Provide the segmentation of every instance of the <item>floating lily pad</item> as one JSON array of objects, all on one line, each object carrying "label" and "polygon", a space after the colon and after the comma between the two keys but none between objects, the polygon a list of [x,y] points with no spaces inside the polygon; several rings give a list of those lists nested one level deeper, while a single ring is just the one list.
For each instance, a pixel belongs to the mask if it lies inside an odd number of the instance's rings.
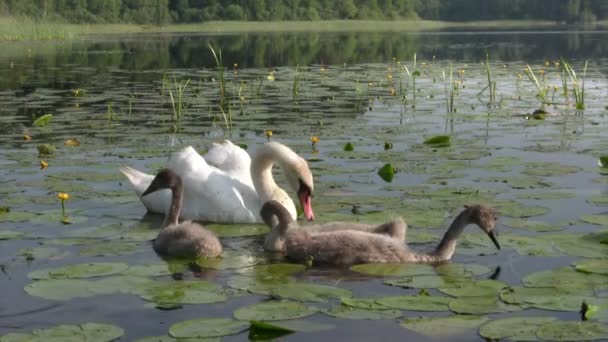
[{"label": "floating lily pad", "polygon": [[589,290],[596,288],[601,289],[607,289],[608,287],[607,277],[600,274],[589,274],[575,271],[574,268],[566,267],[556,269],[538,272],[527,275],[522,279],[526,287],[555,287],[560,289],[564,289],[568,291],[572,291],[576,289]]},{"label": "floating lily pad", "polygon": [[0,222],[20,222],[29,221],[40,215],[38,213],[19,211],[9,210],[11,211],[0,212]]},{"label": "floating lily pad", "polygon": [[400,276],[423,275],[433,275],[435,272],[432,266],[421,264],[358,264],[360,265],[355,265],[350,268],[353,271],[367,275],[384,276]]},{"label": "floating lily pad", "polygon": [[169,330],[169,334],[173,337],[178,338],[197,338],[216,337],[237,334],[248,329],[249,325],[248,323],[228,318],[201,318],[199,319],[193,319],[179,322],[172,325]]},{"label": "floating lily pad", "polygon": [[424,335],[439,338],[446,338],[450,336],[458,335],[474,329],[488,320],[488,318],[484,317],[469,315],[451,315],[453,316],[441,317],[416,317],[406,318],[401,324],[402,327]]},{"label": "floating lily pad", "polygon": [[453,299],[449,304],[450,310],[456,313],[463,314],[471,314],[475,315],[482,314],[517,311],[527,308],[522,305],[512,305],[506,304],[500,301],[497,296],[487,296],[485,297],[464,297]]},{"label": "floating lily pad", "polygon": [[521,199],[547,200],[553,200],[573,198],[576,197],[576,194],[571,192],[557,191],[544,191],[546,192],[523,193],[516,195],[516,198]]},{"label": "floating lily pad", "polygon": [[429,145],[435,147],[446,147],[451,145],[451,136],[441,135],[440,136],[436,136],[429,138],[424,141],[424,144]]},{"label": "floating lily pad", "polygon": [[45,244],[51,245],[68,246],[91,245],[100,241],[99,239],[85,238],[60,238],[56,239],[46,239],[42,242]]},{"label": "floating lily pad", "polygon": [[64,257],[70,253],[67,251],[52,247],[34,247],[32,248],[23,248],[18,251],[18,255],[23,257],[29,260],[54,259],[60,259]]},{"label": "floating lily pad", "polygon": [[449,309],[448,305],[451,299],[447,297],[420,295],[411,296],[409,295],[402,295],[400,296],[391,296],[379,298],[377,299],[377,303],[381,304],[388,307],[396,309],[419,311],[448,311]]},{"label": "floating lily pad", "polygon": [[[568,291],[567,289],[555,288],[512,287],[504,290],[500,295],[500,299],[507,303],[528,305],[539,309],[561,311],[579,311],[582,303],[597,300],[590,296],[593,295],[584,289],[577,291]],[[596,299],[604,304],[608,304],[608,300],[602,300]],[[585,296],[586,292],[590,295]]]},{"label": "floating lily pad", "polygon": [[132,242],[114,241],[110,241],[92,245],[85,247],[80,251],[80,255],[87,256],[114,256],[132,254],[137,252],[137,244]]},{"label": "floating lily pad", "polygon": [[151,277],[170,275],[171,273],[168,268],[168,264],[143,264],[139,265],[132,265],[125,271],[123,273],[134,276]]},{"label": "floating lily pad", "polygon": [[523,218],[543,215],[548,213],[549,209],[541,206],[529,205],[524,205],[518,202],[507,200],[496,200],[491,203],[497,208],[499,214],[506,216],[519,218]]},{"label": "floating lily pad", "polygon": [[593,196],[587,199],[587,201],[596,205],[608,205],[608,196],[606,195],[600,195],[596,196]]},{"label": "floating lily pad", "polygon": [[598,165],[603,168],[608,168],[608,156],[600,156],[598,160]]},{"label": "floating lily pad", "polygon": [[333,317],[344,319],[353,319],[358,320],[362,319],[369,320],[390,319],[394,319],[402,316],[402,312],[399,310],[373,310],[358,308],[353,307],[344,305],[339,305],[329,309],[322,312]]},{"label": "floating lily pad", "polygon": [[580,217],[582,221],[593,224],[598,225],[608,226],[608,215],[584,215]]},{"label": "floating lily pad", "polygon": [[514,176],[510,177],[495,177],[483,178],[479,180],[485,182],[505,183],[514,189],[530,189],[549,188],[554,184],[540,177],[526,176]]},{"label": "floating lily pad", "polygon": [[203,304],[221,302],[227,300],[226,296],[217,285],[204,281],[170,281],[168,282],[156,282],[145,286],[140,293],[140,297],[145,300],[160,304]]},{"label": "floating lily pad", "polygon": [[493,271],[488,267],[483,265],[475,264],[465,264],[449,263],[445,263],[436,267],[436,270],[439,274],[452,277],[469,277],[487,274]]},{"label": "floating lily pad", "polygon": [[385,182],[390,182],[394,179],[395,169],[392,164],[388,163],[387,163],[379,169],[378,174]]},{"label": "floating lily pad", "polygon": [[526,341],[536,341],[540,339],[536,336],[536,332],[542,325],[557,320],[553,317],[531,317],[512,317],[494,320],[486,323],[480,327],[479,334],[483,337],[489,340],[501,340]]},{"label": "floating lily pad", "polygon": [[276,325],[264,322],[256,321],[251,321],[248,337],[250,341],[265,340],[276,339],[282,336],[290,334],[294,332],[293,330]]},{"label": "floating lily pad", "polygon": [[505,222],[506,225],[511,227],[525,229],[542,232],[547,231],[552,231],[561,230],[561,227],[554,225],[548,224],[544,222],[538,221],[529,220],[521,219],[510,219]]},{"label": "floating lily pad", "polygon": [[350,297],[352,294],[350,290],[340,288],[331,286],[308,283],[289,283],[282,285],[271,288],[271,295],[278,296],[287,299],[302,301],[323,302],[329,299],[334,298]]},{"label": "floating lily pad", "polygon": [[349,142],[344,145],[343,150],[349,152],[354,150],[354,144],[350,142]]},{"label": "floating lily pad", "polygon": [[53,114],[45,114],[35,119],[33,123],[33,126],[38,127],[44,127],[48,125],[53,117]]},{"label": "floating lily pad", "polygon": [[51,300],[69,300],[73,298],[92,296],[92,292],[88,288],[91,281],[79,279],[51,279],[49,280],[45,280],[35,281],[25,286],[24,290],[30,295]]},{"label": "floating lily pad", "polygon": [[302,319],[292,319],[294,320],[277,321],[273,322],[273,326],[274,325],[292,330],[298,332],[316,332],[330,330],[335,328],[335,325],[327,323],[323,323],[310,321]]},{"label": "floating lily pad", "polygon": [[278,301],[274,300],[266,302],[250,305],[237,309],[234,313],[234,317],[239,320],[251,321],[252,320],[267,321],[284,320],[305,317],[316,313],[318,309],[304,305],[298,302],[288,301]]},{"label": "floating lily pad", "polygon": [[376,301],[379,298],[359,298],[345,297],[341,299],[341,304],[352,307],[357,308],[372,310],[385,310],[393,308],[381,304]]},{"label": "floating lily pad", "polygon": [[435,288],[446,287],[448,283],[447,279],[445,277],[434,275],[422,275],[418,276],[410,276],[387,280],[386,279],[385,284],[393,286],[397,286],[407,288]]},{"label": "floating lily pad", "polygon": [[66,232],[64,236],[69,237],[97,238],[107,238],[118,235],[122,233],[124,229],[121,225],[105,225],[107,226],[95,227],[90,227],[71,230]]},{"label": "floating lily pad", "polygon": [[85,323],[78,325],[60,325],[44,329],[34,329],[31,334],[9,334],[0,337],[1,342],[18,341],[96,341],[105,342],[113,341],[124,335],[124,330],[118,326],[98,323]]},{"label": "floating lily pad", "polygon": [[502,289],[508,286],[506,284],[495,280],[488,279],[484,280],[479,280],[475,281],[463,282],[444,288],[439,288],[440,292],[456,297],[467,297],[490,296],[497,296],[501,289]]},{"label": "floating lily pad", "polygon": [[7,240],[23,238],[27,235],[26,234],[22,232],[13,231],[9,230],[4,230],[0,231],[0,240]]},{"label": "floating lily pad", "polygon": [[86,263],[80,264],[69,265],[57,268],[45,269],[37,270],[29,273],[28,276],[31,279],[61,279],[86,278],[110,275],[125,271],[128,267],[128,265],[121,263]]},{"label": "floating lily pad", "polygon": [[205,226],[219,237],[234,237],[251,236],[255,236],[267,234],[270,230],[267,226],[263,225],[255,225],[249,224],[245,225],[235,224],[210,224]]},{"label": "floating lily pad", "polygon": [[588,239],[578,234],[554,234],[545,236],[561,251],[566,254],[574,256],[579,256],[593,258],[605,258],[608,254],[608,245],[601,243],[601,239]]},{"label": "floating lily pad", "polygon": [[596,322],[559,321],[557,320],[542,325],[536,332],[537,337],[542,340],[555,341],[572,341],[595,340],[608,339],[608,326],[604,324]]},{"label": "floating lily pad", "polygon": [[86,288],[93,294],[112,294],[116,293],[133,294],[138,295],[144,293],[147,288],[154,285],[155,281],[149,278],[130,275],[120,275],[118,276],[112,276],[90,281]]},{"label": "floating lily pad", "polygon": [[202,258],[197,260],[197,264],[202,267],[206,268],[219,269],[223,269],[242,268],[252,266],[258,264],[260,261],[260,257],[247,253],[243,251],[224,251],[221,257],[217,258]]},{"label": "floating lily pad", "polygon": [[255,277],[256,281],[261,282],[267,282],[271,283],[278,279],[282,279],[294,274],[301,272],[307,268],[304,265],[296,264],[278,263],[274,264],[256,265],[250,268],[246,268],[238,270],[239,273],[246,275]]},{"label": "floating lily pad", "polygon": [[577,271],[587,273],[594,273],[599,274],[608,275],[608,259],[600,259],[598,260],[593,260],[575,263],[575,267]]},{"label": "floating lily pad", "polygon": [[573,173],[579,172],[581,170],[578,166],[564,165],[559,163],[551,162],[536,162],[532,163],[527,163],[522,173],[528,175],[545,177],[543,176],[561,176]]}]

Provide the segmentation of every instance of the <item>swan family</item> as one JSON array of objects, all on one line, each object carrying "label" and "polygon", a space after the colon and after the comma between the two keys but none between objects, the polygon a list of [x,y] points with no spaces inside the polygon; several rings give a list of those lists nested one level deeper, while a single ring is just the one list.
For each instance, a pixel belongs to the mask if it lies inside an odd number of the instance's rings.
[{"label": "swan family", "polygon": [[179,224],[179,219],[232,223],[244,223],[263,222],[271,228],[264,241],[264,250],[271,252],[281,252],[291,261],[340,266],[367,263],[436,263],[450,261],[455,251],[457,239],[468,224],[474,224],[487,234],[496,247],[501,249],[495,233],[497,219],[495,209],[483,204],[467,206],[454,220],[435,249],[427,253],[414,252],[406,244],[407,225],[401,217],[381,224],[365,224],[344,222],[298,225],[295,205],[286,191],[279,187],[274,180],[272,173],[273,165],[278,164],[290,187],[297,197],[307,220],[311,222],[314,218],[311,199],[313,191],[313,177],[306,161],[285,145],[273,141],[259,147],[252,159],[245,150],[227,140],[216,144],[202,157],[191,145],[171,155],[166,168],[155,175],[149,175],[129,167],[122,167],[121,170],[148,211],[167,215],[164,224],[153,244],[154,250],[161,255],[172,257],[221,257],[222,246],[216,235],[199,224],[187,220]]}]

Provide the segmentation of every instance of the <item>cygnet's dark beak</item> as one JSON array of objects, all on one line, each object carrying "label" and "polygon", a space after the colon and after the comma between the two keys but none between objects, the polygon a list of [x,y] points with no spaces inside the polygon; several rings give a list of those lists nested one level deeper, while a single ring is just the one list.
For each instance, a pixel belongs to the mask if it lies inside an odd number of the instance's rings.
[{"label": "cygnet's dark beak", "polygon": [[487,233],[487,234],[492,241],[499,250],[501,249],[500,245],[493,231],[491,231]]}]

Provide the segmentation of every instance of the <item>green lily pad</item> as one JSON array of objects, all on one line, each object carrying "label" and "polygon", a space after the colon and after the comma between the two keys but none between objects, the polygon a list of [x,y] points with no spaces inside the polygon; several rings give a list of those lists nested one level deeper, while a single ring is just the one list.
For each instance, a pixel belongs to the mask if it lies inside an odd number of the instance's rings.
[{"label": "green lily pad", "polygon": [[603,168],[608,168],[608,156],[600,156],[598,160],[598,165]]},{"label": "green lily pad", "polygon": [[492,270],[488,267],[483,265],[475,264],[465,264],[449,263],[445,263],[436,267],[436,270],[439,274],[452,277],[469,277],[482,275],[490,273]]},{"label": "green lily pad", "polygon": [[42,243],[50,245],[67,246],[91,245],[100,241],[99,239],[81,238],[60,238],[56,239],[45,239]]},{"label": "green lily pad", "polygon": [[227,296],[222,292],[220,287],[214,284],[204,281],[171,281],[167,282],[156,282],[145,285],[140,294],[141,299],[160,304],[203,304],[227,301]]},{"label": "green lily pad", "polygon": [[489,279],[481,280],[460,283],[444,288],[439,288],[440,292],[456,297],[468,297],[489,296],[493,296],[498,295],[501,289],[507,287],[507,284],[503,283],[499,281]]},{"label": "green lily pad", "polygon": [[95,238],[107,238],[121,234],[125,228],[120,225],[114,224],[116,225],[109,225],[98,227],[90,227],[78,229],[71,230],[66,232],[64,236],[69,237]]},{"label": "green lily pad", "polygon": [[401,276],[424,275],[433,275],[435,272],[432,266],[423,264],[375,264],[363,264],[355,265],[350,268],[353,271],[367,275],[382,276]]},{"label": "green lily pad", "polygon": [[21,256],[29,260],[55,259],[60,259],[64,257],[70,253],[67,251],[52,247],[40,247],[26,248],[21,249],[17,252],[19,256]]},{"label": "green lily pad", "polygon": [[607,276],[599,274],[578,272],[572,268],[568,267],[561,268],[538,272],[526,275],[522,280],[526,287],[554,287],[571,291],[578,289],[586,290],[597,289],[604,289],[608,288]]},{"label": "green lily pad", "polygon": [[524,168],[521,172],[528,175],[545,177],[546,176],[561,176],[581,171],[580,167],[551,162],[535,162],[533,163],[527,163]]},{"label": "green lily pad", "polygon": [[394,319],[402,316],[402,312],[399,310],[372,310],[352,307],[344,305],[339,305],[330,309],[324,310],[323,313],[333,317],[344,319],[353,319],[358,320],[362,319],[369,320]]},{"label": "green lily pad", "polygon": [[38,155],[39,157],[52,156],[56,151],[56,147],[51,144],[46,143],[37,145]]},{"label": "green lily pad", "polygon": [[350,142],[349,142],[344,145],[343,150],[349,152],[354,150],[354,144]]},{"label": "green lily pad", "polygon": [[91,281],[79,279],[51,279],[49,280],[45,280],[35,281],[25,286],[24,290],[30,295],[51,300],[69,300],[73,298],[92,296],[92,292],[88,288]]},{"label": "green lily pad", "polygon": [[588,239],[578,234],[554,234],[552,235],[546,235],[549,239],[559,250],[568,255],[592,258],[605,258],[608,254],[608,245],[601,243],[601,239],[596,239],[592,238]]},{"label": "green lily pad", "polygon": [[350,290],[340,288],[331,286],[308,283],[288,283],[272,288],[270,293],[274,296],[278,296],[287,299],[302,301],[323,302],[329,299],[334,298],[350,297],[352,294]]},{"label": "green lily pad", "polygon": [[553,225],[538,221],[529,220],[521,219],[510,219],[505,222],[506,225],[515,228],[527,229],[529,230],[542,232],[547,231],[552,231],[561,230],[562,228],[558,226]]},{"label": "green lily pad", "polygon": [[412,295],[402,295],[400,296],[391,296],[379,298],[377,299],[377,303],[381,304],[388,307],[396,309],[419,311],[448,311],[449,309],[448,305],[451,299],[447,297],[420,295],[410,296]]},{"label": "green lily pad", "polygon": [[26,234],[22,232],[13,231],[9,230],[4,230],[0,231],[0,240],[6,240],[17,239],[26,237]]},{"label": "green lily pad", "polygon": [[341,299],[341,304],[352,307],[357,308],[372,310],[387,310],[393,308],[378,303],[376,300],[379,298],[359,298],[345,297]]},{"label": "green lily pad", "polygon": [[298,332],[315,332],[331,330],[335,328],[335,325],[327,323],[323,323],[310,321],[302,319],[292,319],[294,320],[277,321],[273,322],[273,325],[281,327],[292,330]]},{"label": "green lily pad", "polygon": [[16,333],[5,335],[0,337],[0,341],[4,342],[15,341],[69,341],[113,341],[124,335],[124,330],[118,326],[98,323],[84,323],[79,325],[60,325],[44,329],[34,329],[31,334]]},{"label": "green lily pad", "polygon": [[593,260],[575,263],[575,267],[577,271],[587,273],[594,273],[599,274],[608,275],[608,259],[600,259],[598,260]]},{"label": "green lily pad", "polygon": [[603,304],[608,304],[608,300],[602,300],[591,297],[592,293],[589,292],[585,297],[586,290],[574,291],[568,291],[567,289],[555,288],[514,287],[503,290],[500,295],[501,300],[507,303],[528,305],[539,309],[559,311],[579,311],[583,302],[599,301]]},{"label": "green lily pad", "polygon": [[441,135],[440,136],[436,136],[426,139],[423,143],[427,145],[430,145],[434,147],[446,147],[451,145],[451,136]]},{"label": "green lily pad", "polygon": [[387,163],[379,169],[378,174],[385,182],[390,182],[394,179],[395,169],[392,164],[388,163]]},{"label": "green lily pad", "polygon": [[524,205],[518,202],[507,200],[496,200],[491,203],[496,207],[496,208],[500,215],[518,218],[523,218],[543,215],[549,213],[549,209],[541,206],[529,205]]},{"label": "green lily pad", "polygon": [[512,317],[494,320],[486,323],[481,326],[478,333],[484,338],[491,340],[502,340],[525,341],[538,341],[539,339],[536,335],[536,331],[545,324],[557,320],[553,317]]},{"label": "green lily pad", "polygon": [[295,281],[292,277],[280,277],[276,278],[266,279],[259,280],[254,277],[244,276],[234,276],[228,280],[227,285],[231,288],[257,294],[270,295],[275,287]]},{"label": "green lily pad", "polygon": [[406,288],[424,288],[428,289],[433,288],[447,287],[451,279],[444,277],[436,275],[421,275],[419,276],[408,276],[395,279],[386,280],[384,283],[388,285],[401,287]]},{"label": "green lily pad", "polygon": [[501,183],[505,183],[509,186],[514,189],[536,189],[549,188],[554,184],[540,177],[528,176],[513,176],[509,177],[493,177],[483,178],[479,181],[488,182]]},{"label": "green lily pad", "polygon": [[507,156],[498,156],[500,157],[495,157],[483,163],[480,167],[487,170],[499,172],[508,172],[512,170],[514,166],[521,164],[521,159],[517,157]]},{"label": "green lily pad", "polygon": [[85,247],[80,251],[80,255],[87,256],[114,256],[132,254],[137,252],[137,243],[130,242],[116,241],[109,241],[101,243],[92,245]]},{"label": "green lily pad", "polygon": [[598,225],[608,226],[608,215],[584,215],[580,217],[582,221],[593,224]]},{"label": "green lily pad", "polygon": [[497,296],[490,296],[486,297],[462,297],[454,299],[449,303],[450,310],[456,313],[463,314],[471,314],[475,315],[493,313],[509,312],[514,311],[519,311],[525,308],[525,306],[505,304],[499,300]]},{"label": "green lily pad", "polygon": [[255,225],[249,224],[245,225],[233,224],[209,224],[205,226],[219,237],[234,237],[253,236],[257,236],[267,234],[270,230],[267,226],[263,225]]},{"label": "green lily pad", "polygon": [[248,323],[228,318],[198,318],[179,322],[172,325],[169,329],[169,333],[172,337],[179,338],[197,338],[216,337],[237,334],[248,329],[249,325]]},{"label": "green lily pad", "polygon": [[604,195],[599,195],[595,196],[592,196],[587,199],[587,201],[596,205],[608,205],[608,196]]},{"label": "green lily pad", "polygon": [[203,258],[197,259],[196,263],[200,266],[205,268],[220,269],[224,269],[243,268],[252,266],[257,264],[261,261],[260,257],[247,253],[243,251],[224,251],[221,257],[217,258]]},{"label": "green lily pad", "polygon": [[279,301],[273,300],[271,301],[245,306],[238,309],[234,313],[234,317],[239,320],[249,321],[253,320],[266,321],[284,320],[305,317],[316,313],[318,309],[304,305],[298,302],[288,301]]},{"label": "green lily pad", "polygon": [[119,275],[115,276],[105,277],[98,280],[90,281],[86,288],[93,294],[113,294],[117,293],[138,295],[144,292],[146,288],[155,284],[154,280],[145,277],[128,275]]},{"label": "green lily pad", "polygon": [[405,328],[427,336],[439,338],[446,338],[451,336],[463,334],[474,329],[488,320],[486,317],[469,315],[451,315],[453,316],[441,317],[416,317],[406,318],[400,325]]},{"label": "green lily pad", "polygon": [[151,277],[155,277],[159,276],[170,275],[171,273],[169,269],[167,264],[142,264],[138,265],[130,265],[128,269],[122,273],[134,276]]},{"label": "green lily pad", "polygon": [[45,269],[37,270],[29,273],[28,276],[31,279],[61,279],[86,278],[104,276],[123,272],[128,268],[128,264],[118,263],[87,263],[83,264],[79,264],[69,265],[57,268]]},{"label": "green lily pad", "polygon": [[33,220],[35,218],[40,215],[38,213],[19,211],[10,210],[10,211],[0,213],[0,222],[21,222]]},{"label": "green lily pad", "polygon": [[287,277],[294,274],[304,271],[307,268],[303,265],[297,264],[278,263],[276,264],[272,264],[256,265],[252,267],[240,269],[237,271],[241,274],[254,277],[257,282],[264,283],[273,283],[278,280],[282,280]]},{"label": "green lily pad", "polygon": [[522,199],[547,200],[553,200],[573,198],[576,197],[576,194],[572,192],[556,191],[545,191],[543,192],[525,193],[517,194],[515,198]]},{"label": "green lily pad", "polygon": [[555,341],[565,341],[600,340],[608,338],[608,325],[597,322],[558,321],[557,320],[542,325],[536,332],[537,337],[542,340]]},{"label": "green lily pad", "polygon": [[35,119],[33,123],[33,126],[38,127],[44,127],[49,124],[52,118],[53,118],[53,114],[45,114]]},{"label": "green lily pad", "polygon": [[276,339],[282,336],[290,334],[294,332],[293,330],[276,325],[264,322],[256,321],[251,321],[249,329],[248,339],[252,341]]}]

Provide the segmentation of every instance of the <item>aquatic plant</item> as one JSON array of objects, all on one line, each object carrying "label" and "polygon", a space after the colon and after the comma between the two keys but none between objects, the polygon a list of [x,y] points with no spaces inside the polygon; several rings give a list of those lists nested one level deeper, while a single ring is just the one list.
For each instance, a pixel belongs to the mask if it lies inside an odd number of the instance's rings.
[{"label": "aquatic plant", "polygon": [[295,71],[292,88],[292,96],[294,100],[297,96],[299,92],[300,82],[299,65],[297,65]]},{"label": "aquatic plant", "polygon": [[62,218],[61,222],[65,224],[70,224],[71,222],[69,218],[66,214],[65,205],[65,201],[69,200],[70,198],[69,194],[64,192],[61,192],[57,194],[57,198],[61,200]]},{"label": "aquatic plant", "polygon": [[[226,90],[225,69],[223,65],[222,54],[220,49],[218,54],[216,52],[210,43],[208,45],[213,55],[215,61],[219,84],[219,101],[218,105],[223,118],[227,129],[230,129],[232,125],[232,119],[231,115],[230,102],[227,97]],[[227,108],[227,114],[225,108]]]},{"label": "aquatic plant", "polygon": [[582,82],[578,77],[576,73],[569,63],[563,59],[561,61],[564,69],[568,75],[572,83],[572,88],[575,101],[575,107],[577,110],[581,110],[585,109],[585,80],[588,64],[588,59],[585,63],[583,71]]},{"label": "aquatic plant", "polygon": [[445,83],[447,81],[446,76],[444,71],[442,71],[443,81],[444,79],[444,87],[446,102],[446,108],[448,113],[452,113],[455,112],[454,101],[458,85],[453,79],[453,67],[450,63],[449,76],[449,82]]},{"label": "aquatic plant", "polygon": [[542,110],[547,102],[547,91],[548,89],[546,85],[546,81],[544,76],[544,72],[540,74],[542,74],[542,78],[539,80],[532,69],[528,64],[524,71],[529,80],[533,83],[537,91],[536,96],[541,103],[541,108]]},{"label": "aquatic plant", "polygon": [[186,112],[189,106],[189,104],[184,101],[184,96],[186,89],[190,83],[190,79],[177,81],[177,80],[174,76],[171,86],[169,90],[169,96],[172,108],[171,116],[172,126],[172,131],[177,133],[180,129],[181,119]]},{"label": "aquatic plant", "polygon": [[492,79],[491,65],[489,59],[489,55],[486,51],[486,60],[485,64],[486,68],[486,74],[488,82],[488,84],[477,94],[479,95],[481,94],[487,89],[489,93],[489,106],[491,106],[495,103],[496,99],[496,91],[497,85],[496,81]]},{"label": "aquatic plant", "polygon": [[266,130],[264,133],[264,134],[266,137],[268,142],[270,142],[270,138],[271,138],[273,134],[272,130]]}]

